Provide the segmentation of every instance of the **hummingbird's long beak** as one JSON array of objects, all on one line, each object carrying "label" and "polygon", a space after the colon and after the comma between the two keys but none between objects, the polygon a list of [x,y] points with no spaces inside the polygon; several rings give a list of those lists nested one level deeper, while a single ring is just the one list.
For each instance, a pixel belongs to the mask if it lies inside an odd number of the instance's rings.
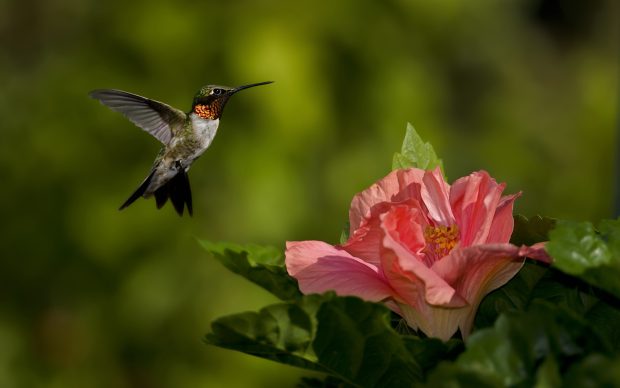
[{"label": "hummingbird's long beak", "polygon": [[233,94],[241,90],[257,86],[269,84],[275,82],[273,81],[267,81],[265,82],[255,83],[251,84],[243,85],[235,88],[230,91],[230,94]]}]

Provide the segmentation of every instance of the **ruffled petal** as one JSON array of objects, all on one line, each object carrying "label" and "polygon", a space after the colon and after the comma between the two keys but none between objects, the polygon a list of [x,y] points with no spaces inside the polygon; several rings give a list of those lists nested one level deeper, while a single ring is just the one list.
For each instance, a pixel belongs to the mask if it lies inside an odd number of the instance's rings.
[{"label": "ruffled petal", "polygon": [[450,193],[450,200],[453,213],[460,231],[460,247],[466,247],[478,244],[485,243],[487,240],[497,205],[506,184],[499,184],[493,179],[489,175],[486,171],[480,171],[459,179],[452,185]]},{"label": "ruffled petal", "polygon": [[417,200],[421,203],[420,191],[425,171],[417,168],[395,170],[382,179],[375,183],[367,189],[355,195],[351,203],[349,214],[350,228],[351,234],[360,227],[362,220],[369,216],[373,207],[379,203],[386,202],[401,202],[409,199],[413,199]]},{"label": "ruffled petal", "polygon": [[434,263],[432,269],[456,290],[457,294],[463,297],[471,307],[471,312],[458,323],[464,338],[468,335],[472,328],[474,316],[483,297],[492,291],[502,286],[518,273],[525,261],[525,256],[538,255],[540,250],[526,247],[519,247],[509,244],[485,244],[459,249],[454,249],[449,255]]},{"label": "ruffled petal", "polygon": [[[364,219],[359,228],[354,231],[347,242],[340,247],[348,252],[353,256],[361,259],[378,267],[380,266],[380,253],[383,236],[383,232],[380,227],[381,221],[380,216],[384,213],[388,212],[395,204],[385,202],[375,205],[371,210],[370,216]],[[398,205],[411,208],[417,215],[417,219],[403,227],[416,229],[410,233],[407,233],[411,241],[407,241],[411,250],[415,252],[424,248],[425,241],[421,225],[428,225],[418,200],[410,199]]]},{"label": "ruffled petal", "polygon": [[[463,297],[470,303],[474,303],[476,297],[490,285],[496,288],[502,285],[518,272],[525,258],[520,255],[519,248],[511,244],[486,244],[463,248],[456,248],[448,255],[433,264],[432,270],[454,288]],[[496,274],[503,267],[512,262],[517,262],[518,266],[511,268],[511,274],[501,271],[507,278],[496,279]]]},{"label": "ruffled petal", "polygon": [[450,226],[455,223],[455,219],[451,209],[449,198],[450,187],[444,179],[440,168],[436,166],[435,170],[426,172],[423,179],[423,184],[421,188],[421,196],[428,211],[429,218],[433,220],[436,225]]},{"label": "ruffled petal", "polygon": [[514,227],[513,208],[514,201],[522,194],[520,192],[516,194],[502,197],[499,202],[493,218],[487,239],[485,243],[509,243]]},{"label": "ruffled petal", "polygon": [[406,229],[406,225],[414,225],[410,220],[416,216],[412,209],[402,206],[395,206],[387,213],[383,215],[381,227],[385,233],[381,255],[381,267],[385,276],[392,288],[398,295],[403,302],[417,308],[426,303],[450,307],[461,306],[465,304],[464,300],[457,295],[455,289],[446,282],[426,265],[423,261],[410,250],[408,241],[412,240],[410,233],[416,233],[413,228]]},{"label": "ruffled petal", "polygon": [[380,266],[380,248],[383,235],[377,224],[381,223],[379,217],[375,217],[364,221],[361,227],[356,230],[350,237],[348,241],[339,247],[345,250],[353,256],[361,259],[376,266]]},{"label": "ruffled petal", "polygon": [[540,242],[528,247],[529,246],[522,245],[519,249],[519,255],[523,257],[527,257],[547,264],[551,264],[553,262],[553,258],[546,252],[546,242]]},{"label": "ruffled petal", "polygon": [[371,301],[380,301],[392,296],[393,292],[380,273],[377,267],[352,256],[347,252],[320,241],[302,241],[300,242],[287,242],[285,261],[288,273],[298,281],[299,287],[304,294],[325,292],[331,290],[335,291],[338,295],[352,295]]}]

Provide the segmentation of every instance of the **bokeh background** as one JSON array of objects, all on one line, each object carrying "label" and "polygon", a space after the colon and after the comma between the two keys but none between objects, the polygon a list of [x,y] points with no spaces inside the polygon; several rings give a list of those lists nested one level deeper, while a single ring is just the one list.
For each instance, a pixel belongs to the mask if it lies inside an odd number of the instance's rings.
[{"label": "bokeh background", "polygon": [[[260,387],[293,386],[303,371],[205,345],[202,339],[214,317],[259,308],[275,298],[226,270],[199,248],[196,238],[270,244],[282,247],[286,240],[315,239],[336,242],[345,223],[350,197],[389,171],[393,152],[399,149],[407,122],[411,122],[444,159],[447,175],[451,180],[481,168],[508,184],[507,192],[523,191],[516,212],[592,221],[612,216],[617,137],[619,4],[616,0],[402,1],[196,1],[0,0],[0,387]],[[122,213],[116,209],[145,177],[159,148],[158,142],[123,118],[86,96],[94,88],[118,88],[154,98],[188,111],[193,94],[204,84],[236,85],[267,80],[277,83],[241,92],[229,102],[213,146],[191,169],[195,216],[179,218],[169,205],[157,212],[153,202],[140,200]]]}]

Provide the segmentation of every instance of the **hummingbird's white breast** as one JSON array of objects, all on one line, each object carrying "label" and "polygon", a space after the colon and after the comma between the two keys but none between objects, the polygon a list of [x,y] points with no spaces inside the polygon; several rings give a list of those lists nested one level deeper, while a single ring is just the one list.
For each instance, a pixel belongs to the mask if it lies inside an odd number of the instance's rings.
[{"label": "hummingbird's white breast", "polygon": [[192,126],[195,137],[199,145],[192,156],[192,159],[199,157],[211,144],[217,132],[219,124],[219,119],[206,119],[201,117],[194,113],[191,113],[191,118]]}]

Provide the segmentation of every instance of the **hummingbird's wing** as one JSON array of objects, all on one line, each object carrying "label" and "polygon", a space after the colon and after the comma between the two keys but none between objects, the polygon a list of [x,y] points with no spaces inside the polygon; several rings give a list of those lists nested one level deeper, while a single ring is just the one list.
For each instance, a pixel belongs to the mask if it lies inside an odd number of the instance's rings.
[{"label": "hummingbird's wing", "polygon": [[88,93],[91,97],[98,100],[102,103],[114,110],[123,114],[136,125],[152,135],[165,145],[167,145],[172,137],[181,129],[186,119],[185,113],[164,103],[120,90],[108,89],[99,89]]}]

